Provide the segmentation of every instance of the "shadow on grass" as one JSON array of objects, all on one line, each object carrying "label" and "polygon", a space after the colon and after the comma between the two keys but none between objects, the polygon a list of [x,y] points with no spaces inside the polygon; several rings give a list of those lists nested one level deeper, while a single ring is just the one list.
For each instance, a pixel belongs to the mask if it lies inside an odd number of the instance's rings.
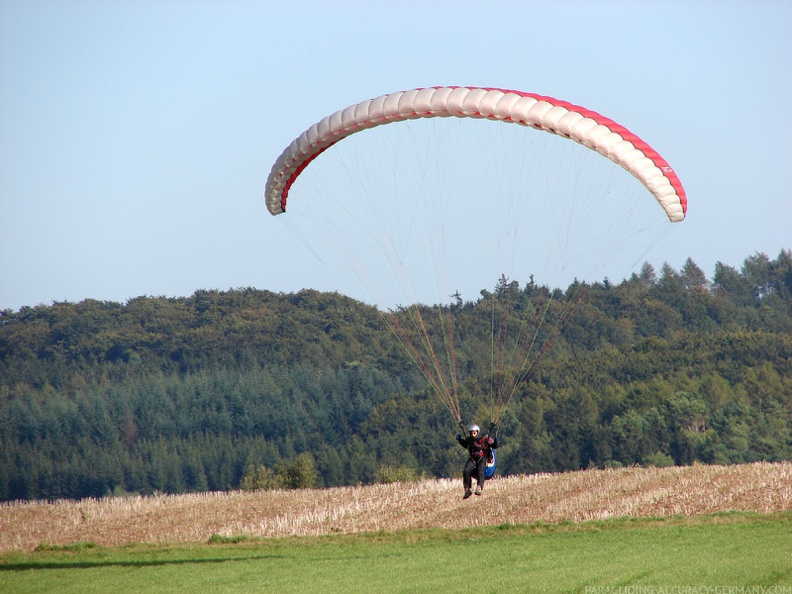
[{"label": "shadow on grass", "polygon": [[63,561],[43,561],[16,562],[0,564],[0,572],[11,571],[40,570],[67,569],[85,569],[109,567],[141,567],[221,563],[243,562],[256,560],[279,559],[284,559],[286,555],[272,554],[224,558],[153,560],[97,560],[93,561],[77,560],[73,562]]}]

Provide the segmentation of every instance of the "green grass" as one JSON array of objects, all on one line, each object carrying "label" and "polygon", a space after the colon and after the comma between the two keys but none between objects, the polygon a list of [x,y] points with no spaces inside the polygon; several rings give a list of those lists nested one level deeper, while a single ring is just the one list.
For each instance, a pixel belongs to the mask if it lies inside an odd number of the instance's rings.
[{"label": "green grass", "polygon": [[628,586],[646,586],[645,592],[705,591],[705,586],[726,588],[784,586],[771,591],[792,593],[792,512],[766,516],[755,514],[726,514],[697,518],[634,519],[559,525],[504,526],[456,531],[437,530],[269,540],[216,538],[204,545],[99,547],[86,542],[64,547],[40,547],[36,552],[7,554],[0,557],[0,591],[5,592],[276,592],[280,593],[431,592],[496,591],[501,592],[629,592]]}]

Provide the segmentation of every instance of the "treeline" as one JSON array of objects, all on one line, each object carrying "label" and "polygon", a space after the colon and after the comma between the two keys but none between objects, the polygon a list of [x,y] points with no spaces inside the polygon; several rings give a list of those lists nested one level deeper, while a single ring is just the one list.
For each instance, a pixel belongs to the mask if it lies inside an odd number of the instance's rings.
[{"label": "treeline", "polygon": [[[251,468],[288,469],[290,461],[311,457],[322,486],[373,482],[382,468],[403,468],[445,477],[457,475],[465,453],[452,439],[458,428],[440,401],[429,389],[379,311],[342,295],[305,290],[290,295],[244,288],[231,291],[199,291],[189,298],[139,297],[122,304],[89,300],[2,311],[0,320],[0,500],[97,496],[113,493],[182,492],[238,488]],[[665,264],[658,273],[649,263],[628,280],[559,289],[503,279],[477,300],[452,304],[464,418],[485,422],[488,412],[482,397],[490,388],[491,297],[505,295],[515,311],[531,311],[547,303],[550,317],[564,318],[548,352],[520,386],[502,420],[499,469],[503,474],[639,464],[731,463],[792,458],[792,251],[782,251],[775,260],[758,253],[746,259],[740,270],[717,263],[711,281],[691,259],[678,271]]]}]

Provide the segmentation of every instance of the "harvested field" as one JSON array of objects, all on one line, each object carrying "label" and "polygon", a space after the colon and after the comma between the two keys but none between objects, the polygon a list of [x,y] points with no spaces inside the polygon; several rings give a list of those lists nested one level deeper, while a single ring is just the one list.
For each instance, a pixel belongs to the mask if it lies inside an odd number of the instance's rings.
[{"label": "harvested field", "polygon": [[52,502],[14,502],[0,505],[0,551],[31,550],[42,544],[59,545],[89,542],[101,545],[120,545],[132,543],[182,543],[207,541],[212,535],[266,538],[434,528],[455,529],[485,525],[578,522],[625,517],[693,516],[731,511],[767,513],[792,510],[792,462],[719,466],[695,466],[666,468],[630,468],[505,477],[488,481],[483,496],[462,501],[461,479],[311,490],[213,493],[124,497]]}]

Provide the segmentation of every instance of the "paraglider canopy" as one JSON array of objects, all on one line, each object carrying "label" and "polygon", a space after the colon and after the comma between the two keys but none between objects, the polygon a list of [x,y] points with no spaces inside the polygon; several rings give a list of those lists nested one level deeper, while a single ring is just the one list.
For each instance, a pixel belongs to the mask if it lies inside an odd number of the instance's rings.
[{"label": "paraglider canopy", "polygon": [[[490,420],[496,422],[544,354],[548,352],[582,296],[585,285],[593,276],[576,277],[565,294],[536,284],[526,262],[529,255],[546,254],[541,271],[570,269],[583,261],[592,262],[590,276],[601,270],[606,258],[635,258],[619,243],[624,236],[641,236],[660,218],[663,228],[685,219],[688,201],[678,176],[661,155],[629,129],[592,110],[544,95],[500,88],[443,86],[393,92],[346,107],[314,123],[287,146],[271,167],[264,193],[267,210],[274,216],[286,212],[293,186],[302,189],[292,213],[308,201],[317,204],[310,221],[327,222],[321,232],[308,232],[323,244],[314,250],[325,254],[332,236],[344,244],[338,251],[349,258],[358,279],[383,278],[375,262],[373,275],[356,267],[374,252],[388,260],[393,278],[409,292],[408,303],[381,313],[412,362],[463,428],[458,381],[490,365]],[[457,278],[472,276],[472,260],[489,247],[511,265],[519,265],[519,274],[532,276],[529,285],[521,289],[508,269],[488,270],[500,278],[493,293],[478,289],[492,304],[465,304],[454,286],[438,289],[438,294],[456,299],[452,305],[419,306],[408,276],[441,282],[455,265]],[[439,150],[411,150],[395,138],[394,130],[430,126],[426,119],[435,124],[469,123],[473,127],[498,130],[494,144],[453,142],[442,128]],[[568,154],[556,160],[565,169],[551,173],[546,152],[533,146],[521,154],[524,145],[503,140],[507,137],[540,137],[584,155],[580,167]],[[472,195],[473,208],[464,211],[465,220],[476,220],[478,230],[460,240],[445,197],[455,206]],[[426,247],[415,268],[406,275],[404,245],[413,246],[420,235]],[[480,177],[484,186],[468,183],[465,174],[483,169],[488,158],[501,170]],[[600,178],[589,174],[587,158],[607,166],[603,187],[593,191]],[[453,171],[435,185],[425,182],[448,158]],[[407,153],[422,161],[417,167],[386,166]],[[383,141],[374,150],[353,152],[366,136]],[[611,172],[637,190],[637,200],[618,183],[608,186]],[[478,152],[458,159],[450,156],[461,144]],[[438,224],[425,235],[414,232],[418,221]],[[483,353],[481,335],[484,324],[491,339],[488,353]],[[546,230],[559,236],[526,246],[525,239],[535,241]],[[311,176],[330,160],[329,178]],[[434,243],[446,242],[453,235],[456,240],[448,253]],[[646,202],[649,222],[636,217]],[[313,201],[304,199],[309,186],[314,187]],[[558,187],[569,178],[569,193]],[[528,165],[540,169],[535,179]],[[372,173],[366,176],[366,168],[373,161]],[[465,351],[459,361],[457,345]],[[429,270],[434,263],[444,271]],[[472,393],[486,385],[481,380]],[[370,190],[367,181],[379,185]],[[490,215],[497,220],[489,227]]]},{"label": "paraglider canopy", "polygon": [[265,197],[268,210],[275,216],[285,211],[290,188],[302,171],[322,152],[340,140],[359,131],[393,122],[420,118],[443,117],[478,118],[520,124],[568,138],[594,150],[623,167],[643,183],[665,211],[672,223],[684,220],[687,208],[685,192],[675,172],[659,154],[636,135],[614,121],[591,110],[549,97],[520,91],[475,87],[431,87],[388,94],[353,105],[327,116],[306,130],[285,149],[273,166],[266,184]]}]

